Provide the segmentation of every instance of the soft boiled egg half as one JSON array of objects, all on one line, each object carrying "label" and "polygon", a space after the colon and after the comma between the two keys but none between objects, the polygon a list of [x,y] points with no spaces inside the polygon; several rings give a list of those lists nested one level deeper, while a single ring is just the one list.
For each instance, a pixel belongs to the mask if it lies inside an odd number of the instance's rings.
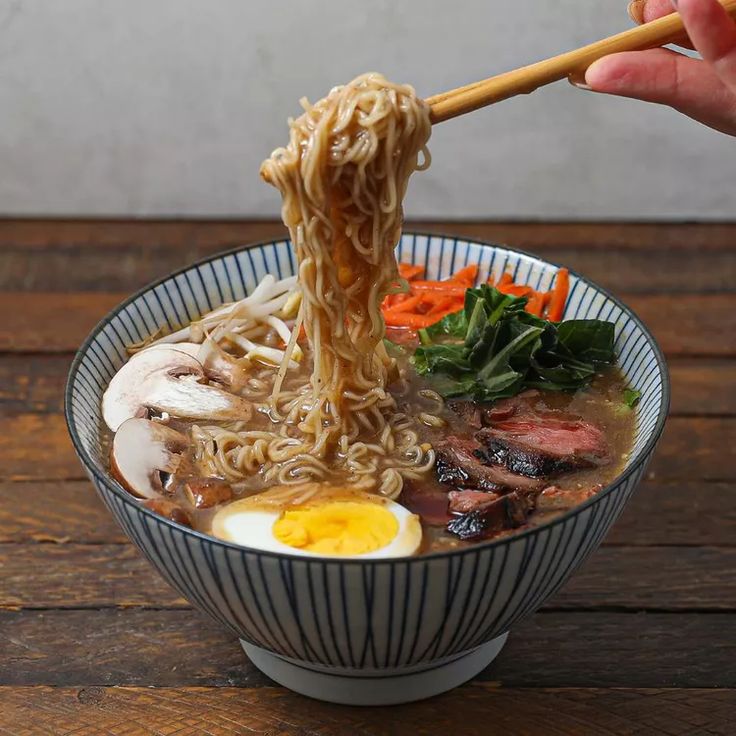
[{"label": "soft boiled egg half", "polygon": [[219,538],[240,545],[266,551],[309,556],[349,558],[390,558],[414,555],[421,545],[422,533],[419,517],[397,503],[382,497],[327,486],[300,504],[277,503],[279,493],[267,492],[233,502],[219,511],[212,520],[212,533]]}]

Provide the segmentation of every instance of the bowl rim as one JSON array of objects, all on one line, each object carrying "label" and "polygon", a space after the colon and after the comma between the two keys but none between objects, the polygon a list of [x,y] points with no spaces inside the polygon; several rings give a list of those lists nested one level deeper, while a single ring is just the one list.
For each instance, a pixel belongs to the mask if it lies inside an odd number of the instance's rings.
[{"label": "bowl rim", "polygon": [[[229,542],[170,520],[146,508],[107,473],[101,472],[82,444],[71,410],[71,398],[81,364],[95,338],[115,317],[138,298],[167,281],[198,267],[253,248],[264,247],[290,241],[288,236],[238,245],[195,261],[148,283],[121,302],[101,318],[90,331],[75,355],[70,366],[64,393],[64,416],[74,448],[82,464],[105,488],[141,514],[182,533],[208,543],[244,554],[255,554],[273,558],[307,562],[376,566],[397,563],[415,563],[481,552],[513,544],[563,524],[607,497],[647,461],[661,437],[669,412],[671,397],[671,382],[665,357],[660,345],[638,315],[611,292],[573,270],[568,268],[570,274],[596,290],[616,305],[636,324],[652,347],[662,382],[662,394],[656,423],[649,438],[628,467],[596,494],[562,514],[540,524],[504,537],[481,542],[457,549],[432,552],[419,555],[385,558],[344,558],[333,556],[301,555],[263,550]],[[468,236],[410,229],[402,231],[402,236],[438,238],[498,249],[530,258],[543,265],[561,268],[560,264],[542,258],[525,250]]]}]

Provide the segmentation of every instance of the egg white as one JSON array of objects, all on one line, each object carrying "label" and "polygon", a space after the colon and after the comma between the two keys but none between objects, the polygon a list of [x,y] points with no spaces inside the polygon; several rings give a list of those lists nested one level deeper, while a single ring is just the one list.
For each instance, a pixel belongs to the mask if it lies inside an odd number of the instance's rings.
[{"label": "egg white", "polygon": [[[212,533],[217,537],[235,544],[265,551],[311,557],[324,557],[324,554],[305,550],[285,544],[275,537],[272,530],[275,523],[281,516],[280,512],[260,511],[236,501],[221,509],[213,518]],[[337,559],[371,559],[401,557],[415,555],[422,541],[422,532],[419,517],[401,505],[392,501],[385,501],[382,506],[397,519],[399,527],[395,537],[386,545],[373,551],[358,555],[328,555]]]}]

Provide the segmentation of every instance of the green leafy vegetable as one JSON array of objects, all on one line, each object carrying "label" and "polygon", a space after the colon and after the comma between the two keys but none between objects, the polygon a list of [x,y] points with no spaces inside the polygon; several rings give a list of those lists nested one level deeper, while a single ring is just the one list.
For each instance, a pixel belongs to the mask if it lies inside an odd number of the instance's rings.
[{"label": "green leafy vegetable", "polygon": [[445,397],[469,396],[477,401],[487,401],[512,396],[529,387],[557,390],[574,390],[586,386],[593,378],[598,367],[614,361],[614,324],[598,320],[571,320],[557,324],[539,318],[524,311],[528,299],[503,294],[488,284],[466,290],[464,310],[446,316],[438,322],[418,332],[421,342],[412,359],[418,373],[429,377],[437,391]]},{"label": "green leafy vegetable", "polygon": [[625,389],[623,393],[623,400],[626,405],[630,408],[634,408],[639,402],[641,398],[641,391],[632,389]]}]

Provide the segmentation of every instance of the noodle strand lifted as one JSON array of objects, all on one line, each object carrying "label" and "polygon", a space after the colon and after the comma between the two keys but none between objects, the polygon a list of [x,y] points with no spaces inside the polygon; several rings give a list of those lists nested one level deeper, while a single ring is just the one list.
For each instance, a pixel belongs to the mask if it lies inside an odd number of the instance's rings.
[{"label": "noodle strand lifted", "polygon": [[268,411],[276,427],[269,443],[260,432],[199,428],[201,442],[211,437],[210,446],[199,454],[227,477],[252,473],[256,466],[262,467],[264,481],[290,484],[347,476],[367,489],[395,498],[401,491],[404,478],[416,478],[434,466],[434,452],[428,444],[419,445],[414,419],[398,413],[396,401],[386,389],[396,370],[384,346],[385,327],[380,308],[383,297],[398,286],[399,276],[394,251],[400,237],[403,214],[401,205],[411,173],[430,164],[426,144],[430,135],[429,109],[410,86],[393,84],[377,73],[368,73],[333,91],[314,105],[302,101],[305,112],[290,124],[290,144],[274,151],[261,167],[261,176],[280,191],[283,198],[282,215],[296,250],[302,302],[294,333],[304,326],[313,363],[309,385],[290,379],[287,370],[296,339],[290,339],[278,374],[272,377]]}]

